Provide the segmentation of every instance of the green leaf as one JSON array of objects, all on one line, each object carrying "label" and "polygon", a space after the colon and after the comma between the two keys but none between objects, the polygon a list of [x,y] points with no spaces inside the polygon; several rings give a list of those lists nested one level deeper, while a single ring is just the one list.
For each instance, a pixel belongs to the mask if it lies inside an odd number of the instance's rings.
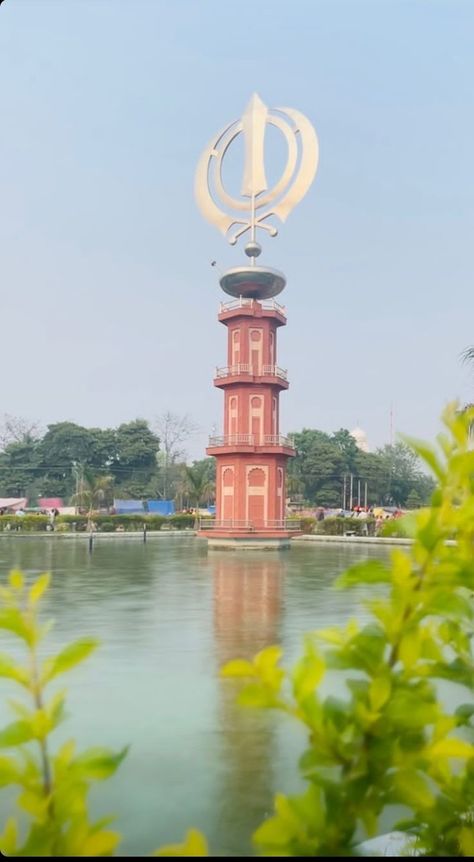
[{"label": "green leaf", "polygon": [[51,729],[53,729],[65,719],[65,698],[66,694],[65,690],[57,692],[45,706],[45,710],[50,723]]},{"label": "green leaf", "polygon": [[437,519],[435,510],[432,510],[429,518],[423,526],[418,528],[416,538],[419,543],[429,552],[432,552],[439,542],[444,539],[444,536],[440,529]]},{"label": "green leaf", "polygon": [[17,798],[17,805],[40,822],[45,820],[48,807],[50,803],[50,797],[45,797],[42,791],[38,793],[31,790],[26,790]]},{"label": "green leaf", "polygon": [[21,613],[17,608],[0,608],[0,629],[4,629],[16,635],[30,645],[34,643],[36,634],[34,625],[27,623]]},{"label": "green leaf", "polygon": [[57,827],[51,821],[47,820],[41,823],[33,822],[25,843],[14,855],[29,857],[49,857],[54,856],[53,851],[55,840],[57,837]]},{"label": "green leaf", "polygon": [[238,694],[238,703],[243,706],[258,708],[267,708],[275,705],[274,696],[263,684],[253,683],[245,686],[245,688]]},{"label": "green leaf", "polygon": [[108,749],[104,748],[91,748],[80,755],[73,761],[72,765],[79,773],[82,777],[91,780],[102,780],[111,776],[117,769],[125,757],[129,749],[127,745],[120,753],[115,753]]},{"label": "green leaf", "polygon": [[85,638],[77,641],[69,645],[56,656],[45,670],[44,677],[44,681],[49,681],[61,673],[67,672],[89,656],[98,645],[97,639]]},{"label": "green leaf", "polygon": [[22,667],[15,664],[11,658],[6,654],[0,652],[0,677],[9,678],[14,680],[24,686],[28,688],[29,678],[27,671]]},{"label": "green leaf", "polygon": [[71,762],[74,756],[76,748],[76,744],[75,740],[71,739],[63,744],[60,748],[56,755],[55,760],[60,767],[67,767]]},{"label": "green leaf", "polygon": [[9,581],[10,585],[14,590],[19,591],[23,588],[24,582],[24,578],[23,573],[19,570],[11,570],[9,574]]},{"label": "green leaf", "polygon": [[14,759],[4,756],[0,756],[0,787],[6,786],[10,784],[18,783],[20,774],[18,765]]},{"label": "green leaf", "polygon": [[432,760],[436,760],[440,758],[450,758],[469,759],[474,756],[474,746],[460,739],[451,738],[441,740],[434,743],[427,752]]},{"label": "green leaf", "polygon": [[48,587],[50,583],[50,579],[51,577],[49,573],[44,573],[40,575],[30,589],[29,594],[29,600],[32,605],[36,605]]},{"label": "green leaf", "polygon": [[390,697],[391,689],[391,680],[387,677],[375,677],[372,681],[369,688],[369,700],[372,709],[377,712],[383,707]]},{"label": "green leaf", "polygon": [[323,707],[324,719],[332,724],[339,734],[343,731],[346,726],[349,719],[349,703],[342,699],[334,696],[330,696],[325,699]]},{"label": "green leaf", "polygon": [[51,723],[45,709],[41,707],[41,709],[36,710],[31,719],[30,724],[34,738],[43,741],[51,730]]},{"label": "green leaf", "polygon": [[397,730],[406,729],[410,731],[415,731],[435,722],[439,716],[439,706],[435,703],[427,702],[414,692],[413,693],[402,690],[394,693],[385,708],[385,713],[389,719],[397,728]]},{"label": "green leaf", "polygon": [[256,675],[256,669],[252,662],[241,659],[237,659],[228,662],[221,668],[220,675],[224,677],[247,677]]},{"label": "green leaf", "polygon": [[306,653],[296,664],[293,669],[292,674],[294,693],[297,700],[301,701],[314,692],[324,675],[325,671],[325,664],[324,659],[308,646]]},{"label": "green leaf", "polygon": [[199,831],[191,828],[187,833],[183,844],[168,845],[161,847],[152,854],[154,856],[178,856],[185,857],[208,856],[208,846],[204,835]]},{"label": "green leaf", "polygon": [[468,596],[453,590],[443,590],[434,594],[426,603],[424,610],[425,614],[442,616],[445,619],[450,617],[456,619],[464,617],[470,620],[474,617],[474,609],[472,603],[472,599]]},{"label": "green leaf", "polygon": [[459,841],[463,855],[463,856],[471,858],[474,857],[474,827],[463,826],[459,833]]},{"label": "green leaf", "polygon": [[318,630],[316,633],[317,638],[327,643],[335,645],[340,646],[344,643],[345,639],[343,630],[337,626],[333,626],[325,629]]},{"label": "green leaf", "polygon": [[409,630],[401,638],[399,646],[399,658],[404,665],[408,672],[411,670],[419,659],[421,651],[421,645],[420,630]]},{"label": "green leaf", "polygon": [[336,580],[335,585],[338,588],[346,588],[361,584],[388,583],[391,579],[391,572],[381,560],[369,560],[355,565],[350,568]]},{"label": "green leaf", "polygon": [[0,748],[10,747],[20,745],[29,741],[34,738],[34,733],[31,724],[25,721],[17,721],[0,730]]},{"label": "green leaf", "polygon": [[254,659],[254,664],[258,671],[263,675],[269,672],[272,673],[283,653],[281,647],[273,645],[259,652]]},{"label": "green leaf", "polygon": [[0,836],[0,850],[6,857],[14,854],[17,847],[18,826],[16,820],[9,818],[6,823],[4,831]]},{"label": "green leaf", "polygon": [[394,777],[394,789],[397,801],[403,804],[417,808],[429,808],[434,805],[435,800],[430,790],[424,777],[417,771],[413,769],[408,769],[404,770],[399,770]]},{"label": "green leaf", "polygon": [[122,836],[118,833],[106,830],[108,831],[104,831],[94,832],[87,837],[81,849],[81,856],[92,857],[110,856],[119,844]]},{"label": "green leaf", "polygon": [[281,852],[283,849],[288,847],[293,835],[293,830],[278,816],[273,816],[262,823],[253,834],[253,840],[256,845],[268,850],[278,851],[274,855],[291,855],[290,853],[286,854]]},{"label": "green leaf", "polygon": [[403,435],[403,439],[406,444],[417,453],[420,458],[429,466],[439,481],[443,482],[445,478],[446,472],[444,468],[441,464],[435,450],[428,444],[420,440]]},{"label": "green leaf", "polygon": [[284,675],[283,669],[277,665],[282,653],[282,649],[277,646],[271,646],[257,653],[254,659],[254,665],[258,674],[264,685],[271,689],[275,692],[279,691]]}]

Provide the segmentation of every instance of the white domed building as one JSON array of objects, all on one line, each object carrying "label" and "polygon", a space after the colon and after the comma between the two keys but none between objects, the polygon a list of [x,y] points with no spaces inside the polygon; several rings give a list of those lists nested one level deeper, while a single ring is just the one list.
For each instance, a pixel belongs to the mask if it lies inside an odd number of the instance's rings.
[{"label": "white domed building", "polygon": [[367,436],[365,431],[359,427],[357,427],[350,432],[350,434],[354,439],[359,450],[367,453],[370,451],[368,443]]}]

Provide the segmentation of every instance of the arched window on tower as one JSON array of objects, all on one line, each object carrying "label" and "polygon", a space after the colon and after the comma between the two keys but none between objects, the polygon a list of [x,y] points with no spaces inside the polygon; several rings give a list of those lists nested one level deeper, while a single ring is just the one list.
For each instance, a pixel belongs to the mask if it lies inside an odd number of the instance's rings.
[{"label": "arched window on tower", "polygon": [[231,436],[238,434],[238,396],[229,396],[228,415],[228,434]]},{"label": "arched window on tower", "polygon": [[231,365],[238,365],[240,362],[240,329],[235,329],[232,333],[232,348]]},{"label": "arched window on tower", "polygon": [[255,445],[259,445],[261,443],[263,432],[263,396],[250,395],[249,425],[250,425],[249,431],[253,436]]},{"label": "arched window on tower", "polygon": [[249,361],[252,368],[252,372],[254,375],[258,375],[262,373],[262,364],[263,358],[262,354],[263,346],[262,329],[251,329],[249,333]]}]

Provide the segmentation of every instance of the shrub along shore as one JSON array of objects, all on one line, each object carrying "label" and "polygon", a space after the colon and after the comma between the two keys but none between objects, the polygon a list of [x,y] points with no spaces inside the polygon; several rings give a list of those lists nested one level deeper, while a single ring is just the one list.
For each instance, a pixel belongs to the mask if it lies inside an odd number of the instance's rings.
[{"label": "shrub along shore", "polygon": [[[408,538],[404,524],[400,520],[387,522],[377,532],[375,519],[371,518],[364,519],[333,517],[317,522],[315,518],[305,517],[291,519],[300,522],[301,533],[308,535],[346,538],[351,536],[370,538],[379,537]],[[153,514],[138,514],[122,515],[102,514],[92,517],[93,531],[99,533],[126,533],[143,532],[144,528],[151,532],[162,531],[190,531],[195,529],[195,516],[191,514],[176,514],[169,516]],[[14,515],[0,515],[0,533],[14,534],[18,533],[48,533],[52,530],[49,515],[35,514],[26,514],[22,516]],[[85,515],[58,515],[55,521],[54,534],[71,533],[86,533],[89,529],[89,517]],[[205,516],[200,520],[211,520],[211,516]]]},{"label": "shrub along shore", "polygon": [[[92,521],[95,532],[130,532],[143,531],[144,527],[151,531],[193,529],[195,521],[195,516],[191,514],[177,514],[169,516],[164,516],[151,514],[139,515],[94,515]],[[0,516],[0,532],[47,532],[51,523],[48,515],[34,514],[27,514],[22,516],[12,515],[6,515]],[[59,515],[55,520],[54,533],[87,532],[90,518],[86,515]]]}]

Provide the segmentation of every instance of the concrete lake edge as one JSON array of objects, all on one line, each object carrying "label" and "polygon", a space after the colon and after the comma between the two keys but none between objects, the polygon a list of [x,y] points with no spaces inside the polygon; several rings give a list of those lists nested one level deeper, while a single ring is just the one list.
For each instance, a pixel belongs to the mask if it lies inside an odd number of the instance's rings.
[{"label": "concrete lake edge", "polygon": [[[344,536],[306,535],[291,537],[291,544],[307,542],[314,543],[321,543],[383,545],[401,545],[408,546],[412,544],[413,540],[405,538],[387,537]],[[81,539],[89,539],[91,534],[87,531],[73,532],[39,531],[6,531],[0,531],[0,538],[7,537],[18,539],[39,538],[51,538],[64,540]],[[192,529],[176,530],[146,530],[146,538],[182,538],[197,537],[197,531]],[[143,530],[126,532],[92,532],[93,540],[134,539],[143,541]]]}]

